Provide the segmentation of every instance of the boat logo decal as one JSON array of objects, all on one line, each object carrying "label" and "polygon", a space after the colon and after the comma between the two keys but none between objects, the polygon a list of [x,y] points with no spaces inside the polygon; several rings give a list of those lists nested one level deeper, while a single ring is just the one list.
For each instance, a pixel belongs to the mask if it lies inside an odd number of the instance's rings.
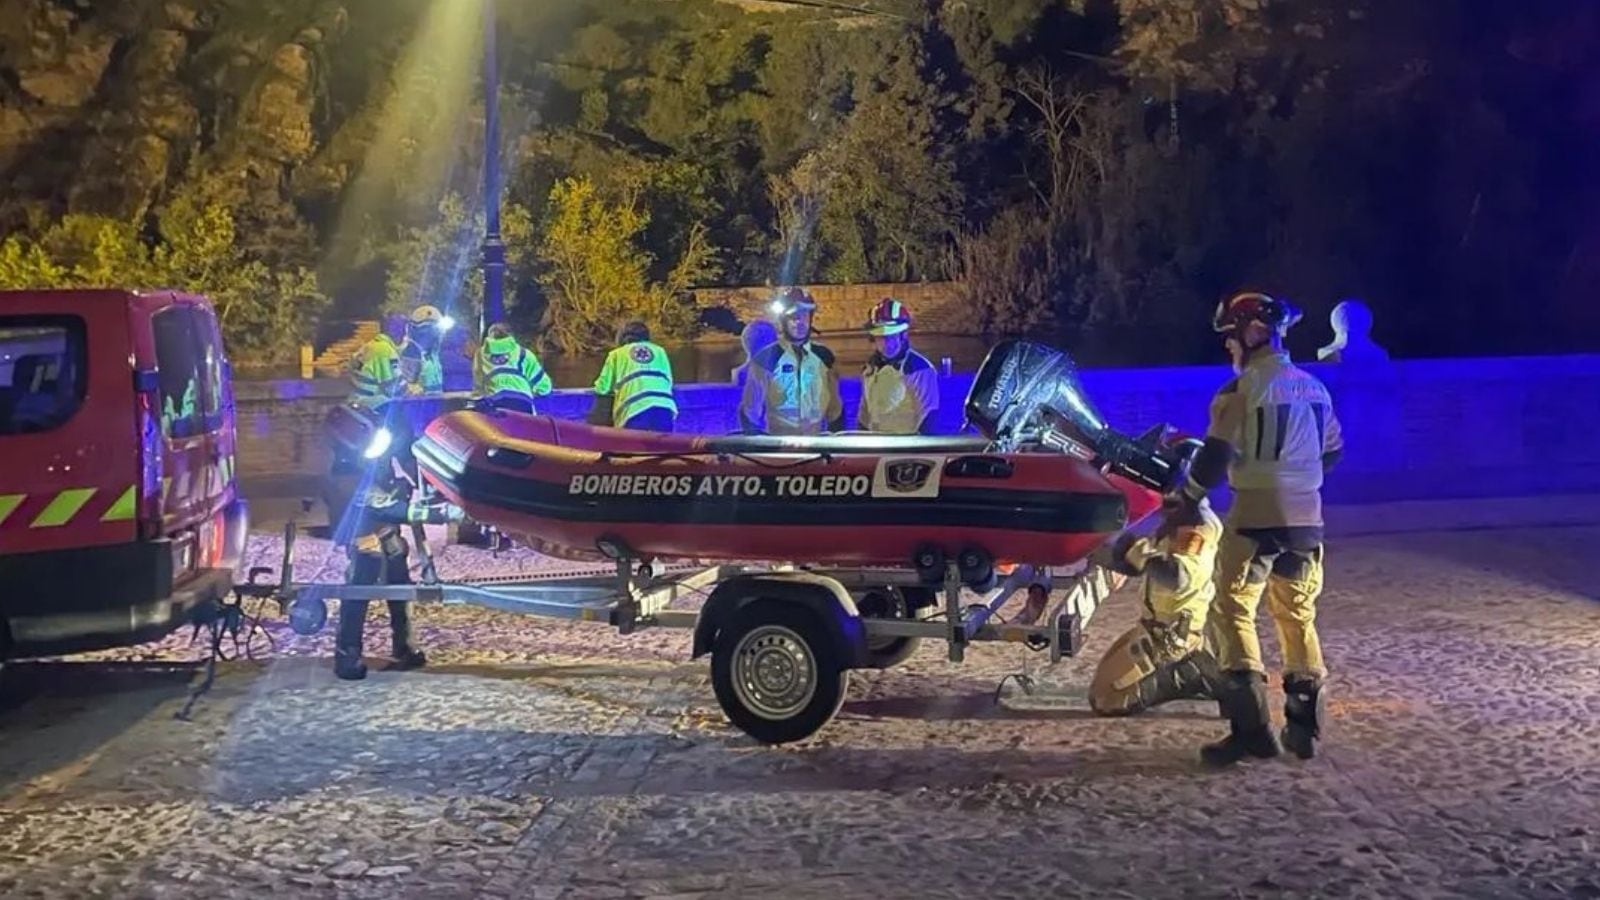
[{"label": "boat logo decal", "polygon": [[917,457],[886,457],[879,460],[873,480],[872,497],[915,498],[938,497],[942,465],[940,460]]}]

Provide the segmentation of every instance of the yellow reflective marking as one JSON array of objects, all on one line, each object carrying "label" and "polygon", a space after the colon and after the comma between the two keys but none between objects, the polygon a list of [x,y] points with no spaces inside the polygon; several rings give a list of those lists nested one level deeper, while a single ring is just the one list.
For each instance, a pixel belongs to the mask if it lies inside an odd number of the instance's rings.
[{"label": "yellow reflective marking", "polygon": [[136,511],[136,486],[130,486],[107,511],[100,520],[104,522],[125,521],[133,518]]},{"label": "yellow reflective marking", "polygon": [[3,525],[5,521],[26,498],[27,494],[11,494],[9,495],[0,495],[0,525]]},{"label": "yellow reflective marking", "polygon": [[170,493],[172,478],[168,476],[162,478],[161,490],[161,494],[163,502],[167,499]]},{"label": "yellow reflective marking", "polygon": [[65,490],[56,495],[46,507],[31,523],[31,528],[59,527],[70,521],[96,492],[96,488],[78,488]]}]

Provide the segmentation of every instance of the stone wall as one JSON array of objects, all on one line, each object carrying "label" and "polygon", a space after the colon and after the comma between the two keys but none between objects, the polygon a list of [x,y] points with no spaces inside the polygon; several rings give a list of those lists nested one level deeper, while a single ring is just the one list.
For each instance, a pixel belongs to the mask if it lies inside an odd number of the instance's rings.
[{"label": "stone wall", "polygon": [[[1374,370],[1320,364],[1307,366],[1329,385],[1346,434],[1347,455],[1329,481],[1326,494],[1332,503],[1481,496],[1511,496],[1563,491],[1600,490],[1600,355],[1512,359],[1407,360]],[[345,394],[342,382],[328,380],[240,384],[238,390],[241,474],[247,479],[317,473],[328,463],[319,432],[322,417]],[[1197,435],[1205,430],[1207,405],[1214,390],[1231,376],[1225,367],[1092,369],[1082,372],[1087,393],[1115,427],[1135,433],[1161,421]],[[735,430],[737,397],[731,384],[680,385],[680,431],[716,434]],[[939,430],[953,432],[963,428],[963,404],[972,376],[959,374],[944,379]],[[541,401],[541,411],[568,418],[582,418],[591,402],[587,391],[560,391]],[[841,385],[849,423],[853,424],[861,388],[853,377]]]},{"label": "stone wall", "polygon": [[[925,334],[967,335],[976,333],[975,315],[963,305],[955,283],[948,282],[803,286],[819,302],[814,324],[822,331],[832,333],[859,330],[876,304],[885,297],[895,297],[910,307],[918,331]],[[744,321],[765,317],[774,292],[771,287],[727,287],[698,289],[694,291],[697,301],[705,306],[728,306]]]}]

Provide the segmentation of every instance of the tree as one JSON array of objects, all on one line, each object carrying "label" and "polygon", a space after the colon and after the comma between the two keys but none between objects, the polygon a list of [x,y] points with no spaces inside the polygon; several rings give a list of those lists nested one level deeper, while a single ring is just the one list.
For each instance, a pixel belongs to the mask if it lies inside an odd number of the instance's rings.
[{"label": "tree", "polygon": [[807,154],[786,173],[769,177],[769,189],[771,201],[776,210],[777,250],[779,260],[776,270],[778,284],[795,284],[810,280],[814,268],[808,264],[808,253],[824,206],[832,186],[833,174],[830,164],[820,152],[814,151]]},{"label": "tree", "polygon": [[231,211],[219,204],[200,207],[182,201],[166,208],[159,221],[159,236],[153,245],[145,243],[132,223],[99,216],[69,215],[46,227],[37,239],[15,235],[0,245],[0,289],[87,287],[171,288],[203,294],[214,303],[229,351],[242,364],[268,364],[292,361],[325,302],[313,273],[303,268],[270,269],[260,261],[249,259],[239,248]]},{"label": "tree", "polygon": [[[480,249],[485,226],[482,212],[470,210],[466,200],[452,191],[439,202],[435,218],[427,224],[402,228],[400,236],[378,254],[388,265],[382,309],[386,312],[407,312],[424,302],[448,311],[461,320],[476,320],[482,305],[483,288]],[[533,220],[530,212],[520,204],[508,203],[502,206],[501,233],[506,247],[507,285],[515,285],[530,279],[533,253]]]},{"label": "tree", "polygon": [[[802,158],[785,177],[770,181],[770,195],[778,214],[778,251],[783,261],[778,270],[786,274],[818,270],[831,281],[906,280],[935,276],[958,227],[962,198],[950,149],[941,139],[938,118],[954,97],[923,77],[924,54],[916,34],[899,34],[876,45],[878,67],[862,74],[855,91],[855,107],[836,136]],[[816,258],[807,265],[793,258],[809,241],[812,222],[816,230]]]},{"label": "tree", "polygon": [[539,253],[544,267],[539,279],[550,297],[546,334],[563,352],[577,352],[609,346],[620,323],[634,317],[645,321],[656,335],[667,338],[685,336],[696,322],[696,310],[682,299],[687,288],[717,275],[716,252],[709,242],[704,225],[692,226],[686,247],[664,281],[651,282],[647,275],[652,259],[636,242],[648,223],[648,214],[638,208],[638,194],[604,198],[589,177],[563,178],[552,187]]}]

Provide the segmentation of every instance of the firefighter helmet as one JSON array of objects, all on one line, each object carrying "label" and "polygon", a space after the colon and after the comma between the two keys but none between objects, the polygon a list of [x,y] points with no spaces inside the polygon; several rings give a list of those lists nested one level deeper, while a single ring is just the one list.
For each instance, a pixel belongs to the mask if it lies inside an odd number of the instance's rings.
[{"label": "firefighter helmet", "polygon": [[902,333],[910,329],[912,322],[912,317],[906,306],[900,301],[893,298],[884,298],[875,306],[868,319],[866,329],[872,336],[887,336]]},{"label": "firefighter helmet", "polygon": [[1251,322],[1258,322],[1280,335],[1286,334],[1289,329],[1300,320],[1302,312],[1290,303],[1263,293],[1244,291],[1218,304],[1213,317],[1213,329],[1220,333],[1232,332]]},{"label": "firefighter helmet", "polygon": [[804,289],[797,287],[789,287],[779,291],[772,302],[770,308],[775,317],[781,319],[786,318],[800,312],[811,312],[815,310],[817,305],[813,297]]}]

